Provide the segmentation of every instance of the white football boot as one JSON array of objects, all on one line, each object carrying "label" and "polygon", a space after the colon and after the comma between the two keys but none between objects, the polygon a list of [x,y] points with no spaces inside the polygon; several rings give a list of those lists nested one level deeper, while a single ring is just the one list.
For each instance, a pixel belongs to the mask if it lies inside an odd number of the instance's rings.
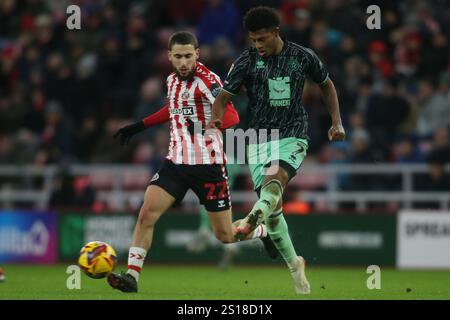
[{"label": "white football boot", "polygon": [[302,256],[298,256],[297,262],[293,268],[291,268],[291,274],[294,281],[295,289],[296,293],[299,294],[310,294],[311,292],[310,285],[306,277],[305,273],[305,269],[306,263],[303,257]]}]

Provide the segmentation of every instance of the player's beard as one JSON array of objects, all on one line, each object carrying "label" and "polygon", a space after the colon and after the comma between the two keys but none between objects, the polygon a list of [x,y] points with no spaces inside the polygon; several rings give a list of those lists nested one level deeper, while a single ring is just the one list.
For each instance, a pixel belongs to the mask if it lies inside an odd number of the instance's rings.
[{"label": "player's beard", "polygon": [[194,69],[190,71],[185,76],[181,75],[179,71],[175,69],[175,72],[180,80],[185,81],[190,80],[192,79],[194,75],[194,71],[195,71]]}]

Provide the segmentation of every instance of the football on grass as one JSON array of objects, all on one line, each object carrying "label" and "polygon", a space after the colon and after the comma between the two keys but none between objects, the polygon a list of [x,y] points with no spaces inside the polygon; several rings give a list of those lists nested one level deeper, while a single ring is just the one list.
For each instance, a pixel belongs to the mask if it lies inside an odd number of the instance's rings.
[{"label": "football on grass", "polygon": [[103,278],[110,274],[114,270],[117,260],[117,256],[115,251],[112,246],[107,243],[100,241],[93,241],[88,243],[81,249],[78,261],[79,265],[85,274],[92,278],[97,279]]}]

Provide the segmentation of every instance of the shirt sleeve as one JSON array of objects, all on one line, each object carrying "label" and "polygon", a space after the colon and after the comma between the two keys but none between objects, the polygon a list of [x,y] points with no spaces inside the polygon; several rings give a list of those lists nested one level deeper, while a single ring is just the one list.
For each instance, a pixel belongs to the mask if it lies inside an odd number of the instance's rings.
[{"label": "shirt sleeve", "polygon": [[226,108],[222,121],[222,129],[226,129],[238,124],[240,120],[239,116],[237,112],[232,103],[233,102],[229,102]]},{"label": "shirt sleeve", "polygon": [[[220,77],[214,74],[210,74],[203,77],[200,85],[200,89],[203,95],[212,105],[217,97],[220,93],[222,89],[222,83]],[[233,105],[231,100],[227,105],[222,121],[223,121],[222,125],[222,129],[226,129],[238,124],[240,120],[238,114]]]},{"label": "shirt sleeve", "polygon": [[165,105],[163,108],[151,115],[143,119],[144,124],[146,128],[159,124],[169,121],[170,117],[169,106]]},{"label": "shirt sleeve", "polygon": [[307,49],[307,50],[309,57],[309,63],[308,74],[311,79],[318,84],[322,84],[324,82],[328,79],[328,72],[324,64],[323,63],[313,50],[309,49]]},{"label": "shirt sleeve", "polygon": [[228,73],[227,77],[224,83],[223,89],[228,92],[234,95],[239,92],[248,74],[250,63],[250,55],[248,50],[243,52],[231,66]]},{"label": "shirt sleeve", "polygon": [[204,87],[203,85],[200,89],[206,99],[212,104],[213,104],[216,98],[219,94],[222,88],[219,78],[217,80],[213,82],[206,82]]}]

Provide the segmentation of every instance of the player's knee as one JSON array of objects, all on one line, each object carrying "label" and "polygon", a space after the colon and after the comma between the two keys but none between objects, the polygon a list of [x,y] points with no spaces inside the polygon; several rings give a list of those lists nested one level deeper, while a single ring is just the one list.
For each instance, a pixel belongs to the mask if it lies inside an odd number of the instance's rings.
[{"label": "player's knee", "polygon": [[142,226],[147,227],[153,227],[156,223],[157,221],[159,216],[158,212],[147,206],[143,205],[140,212],[138,219],[138,223]]}]

